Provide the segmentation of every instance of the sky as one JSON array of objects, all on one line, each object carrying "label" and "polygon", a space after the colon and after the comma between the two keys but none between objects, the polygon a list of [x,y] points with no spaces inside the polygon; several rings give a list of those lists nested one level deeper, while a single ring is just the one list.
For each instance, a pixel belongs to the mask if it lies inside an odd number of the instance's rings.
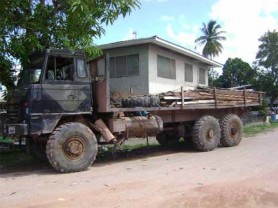
[{"label": "sky", "polygon": [[161,38],[189,49],[201,53],[202,47],[196,47],[195,41],[201,34],[200,28],[202,27],[203,22],[206,23],[210,20],[216,20],[221,26],[225,33],[227,40],[222,42],[223,48],[223,53],[214,59],[220,63],[224,64],[228,58],[240,58],[244,61],[252,64],[256,56],[260,42],[257,40],[268,30],[273,31],[275,28],[278,32],[278,0],[141,0],[141,7],[132,11],[132,13],[124,18],[121,17],[116,20],[113,25],[105,26],[106,33],[99,39],[95,41],[97,45],[132,39],[134,31],[137,33],[137,38],[146,38],[156,35]]}]

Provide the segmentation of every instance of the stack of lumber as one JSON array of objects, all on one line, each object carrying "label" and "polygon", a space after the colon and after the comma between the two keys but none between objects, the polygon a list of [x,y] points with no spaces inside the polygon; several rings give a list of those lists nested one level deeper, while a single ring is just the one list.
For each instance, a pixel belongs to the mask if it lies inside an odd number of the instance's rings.
[{"label": "stack of lumber", "polygon": [[253,91],[240,90],[216,89],[208,88],[206,89],[189,90],[185,91],[175,92],[160,93],[160,105],[164,107],[171,107],[183,105],[213,105],[216,107],[223,106],[229,106],[246,105],[244,106],[260,104],[261,96],[262,93]]},{"label": "stack of lumber", "polygon": [[227,107],[246,106],[257,106],[261,104],[261,100],[264,93],[255,91],[254,91],[227,89],[201,88],[202,89],[188,90],[184,90],[182,88],[179,92],[175,91],[170,91],[165,93],[161,93],[157,95],[137,95],[129,93],[115,93],[111,95],[110,101],[111,107],[122,108],[129,108],[144,107],[148,108],[155,107],[181,107],[185,106],[192,108],[197,107],[206,108],[204,107],[213,108]]}]

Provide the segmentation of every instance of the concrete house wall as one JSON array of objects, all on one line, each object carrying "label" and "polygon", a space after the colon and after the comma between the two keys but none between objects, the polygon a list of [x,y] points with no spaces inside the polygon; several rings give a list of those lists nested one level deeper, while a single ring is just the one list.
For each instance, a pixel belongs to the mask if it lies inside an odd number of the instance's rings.
[{"label": "concrete house wall", "polygon": [[[104,53],[108,53],[112,57],[119,57],[112,59],[113,63],[117,61],[117,69],[116,74],[112,74],[110,78],[110,88],[111,92],[132,92],[138,94],[154,94],[167,91],[180,90],[181,86],[185,88],[194,88],[197,86],[208,86],[208,72],[209,68],[217,67],[221,67],[222,65],[197,53],[170,42],[162,39],[157,36],[155,36],[148,38],[136,39],[106,44],[100,46]],[[138,53],[139,65],[139,74],[125,75],[124,73],[134,73],[131,69],[135,69],[131,63],[136,63],[130,56],[125,59],[126,62],[120,62],[123,56],[133,55]],[[192,65],[193,82],[185,82],[185,63]],[[129,68],[125,67],[127,71],[129,71],[117,75],[124,77],[116,77],[119,69],[118,66],[125,68],[119,63],[130,63]],[[172,70],[173,60],[175,60],[176,78],[164,78],[159,76],[171,77],[172,75],[170,71],[168,71],[167,64]],[[203,78],[206,83],[200,84],[199,78],[200,68],[204,69],[204,74]],[[166,65],[161,64],[160,66],[162,70],[158,72],[158,56],[160,61],[162,60]]]},{"label": "concrete house wall", "polygon": [[131,92],[145,94],[149,93],[148,82],[149,78],[148,77],[148,58],[149,60],[148,51],[148,46],[146,43],[145,45],[141,45],[126,47],[112,49],[104,50],[105,53],[109,53],[109,57],[113,57],[126,55],[139,54],[139,75],[117,78],[111,78],[110,81],[110,91],[113,92]]},{"label": "concrete house wall", "polygon": [[[199,65],[194,59],[180,55],[179,55],[168,50],[162,49],[153,45],[149,45],[149,93],[153,94],[157,93],[164,92],[171,90],[180,90],[181,85],[186,88],[193,88],[199,85],[202,86],[208,86],[208,68],[203,65]],[[176,70],[176,79],[163,78],[158,76],[157,67],[157,56],[159,55],[170,58],[175,60]],[[191,64],[193,67],[193,82],[185,82],[185,63]],[[206,69],[205,79],[207,84],[199,84],[199,67]]]}]

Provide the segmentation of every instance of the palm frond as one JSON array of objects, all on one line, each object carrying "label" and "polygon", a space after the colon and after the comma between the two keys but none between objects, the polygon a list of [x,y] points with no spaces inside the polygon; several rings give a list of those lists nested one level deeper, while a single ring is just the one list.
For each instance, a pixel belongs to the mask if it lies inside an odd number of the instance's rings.
[{"label": "palm frond", "polygon": [[210,20],[207,24],[203,23],[203,25],[201,29],[202,35],[194,41],[197,44],[195,48],[200,45],[204,45],[203,51],[202,52],[205,57],[211,57],[218,56],[222,51],[223,47],[221,43],[221,41],[227,40],[225,36],[223,36],[223,33],[227,33],[224,31],[218,31],[222,28],[221,27],[215,20]]}]

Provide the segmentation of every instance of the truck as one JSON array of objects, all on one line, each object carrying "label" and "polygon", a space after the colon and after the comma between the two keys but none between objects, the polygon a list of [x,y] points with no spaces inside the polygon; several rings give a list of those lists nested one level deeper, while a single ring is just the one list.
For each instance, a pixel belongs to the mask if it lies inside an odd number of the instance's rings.
[{"label": "truck", "polygon": [[240,117],[252,106],[259,106],[262,102],[263,92],[243,90],[233,90],[210,88],[201,88],[193,90],[187,90],[182,87],[177,91],[173,91],[152,95],[145,95],[123,92],[110,92],[109,59],[109,53],[87,62],[85,54],[81,51],[72,51],[60,49],[48,49],[44,51],[32,53],[29,58],[29,62],[20,73],[17,87],[9,94],[7,102],[7,115],[2,122],[3,136],[27,140],[26,144],[30,153],[38,157],[45,157],[56,170],[62,172],[75,172],[87,169],[96,159],[99,145],[113,144],[116,149],[127,139],[132,137],[138,138],[155,137],[160,144],[166,147],[178,144],[181,137],[190,138],[196,149],[200,151],[210,151],[215,149],[220,145],[230,147],[238,145],[241,141],[243,128]]}]

